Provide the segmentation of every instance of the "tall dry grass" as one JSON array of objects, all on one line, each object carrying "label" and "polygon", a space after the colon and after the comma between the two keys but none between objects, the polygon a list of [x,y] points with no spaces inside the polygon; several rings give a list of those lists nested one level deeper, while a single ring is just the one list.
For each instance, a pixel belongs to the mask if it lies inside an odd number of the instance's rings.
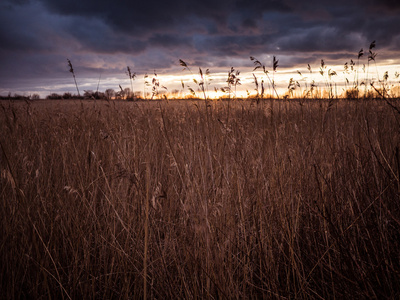
[{"label": "tall dry grass", "polygon": [[0,297],[6,299],[37,298],[81,299],[174,298],[220,298],[224,299],[245,298],[316,298],[398,298],[400,294],[400,172],[399,135],[400,115],[395,109],[400,103],[390,102],[393,107],[382,101],[319,101],[285,102],[273,100],[264,102],[164,102],[150,103],[96,102],[80,103],[68,102],[2,103],[0,138],[1,146]]}]

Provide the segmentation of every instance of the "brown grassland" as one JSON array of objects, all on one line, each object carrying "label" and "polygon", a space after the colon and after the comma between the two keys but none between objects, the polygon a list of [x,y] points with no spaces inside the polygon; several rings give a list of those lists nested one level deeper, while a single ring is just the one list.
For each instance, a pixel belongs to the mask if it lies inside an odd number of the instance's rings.
[{"label": "brown grassland", "polygon": [[180,299],[237,299],[242,298],[287,299],[372,299],[398,299],[400,295],[400,126],[399,100],[364,100],[294,100],[238,101],[157,101],[141,102],[73,101],[1,102],[0,121],[0,194],[0,299]]}]

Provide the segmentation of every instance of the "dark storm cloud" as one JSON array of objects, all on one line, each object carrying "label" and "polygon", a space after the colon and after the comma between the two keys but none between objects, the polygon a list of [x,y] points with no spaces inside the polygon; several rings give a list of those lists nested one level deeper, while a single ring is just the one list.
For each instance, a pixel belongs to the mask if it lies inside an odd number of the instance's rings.
[{"label": "dark storm cloud", "polygon": [[391,14],[395,14],[399,12],[400,10],[400,2],[397,0],[368,0],[363,2],[361,1],[358,3],[361,5],[365,5],[369,8],[367,9],[372,12],[377,11],[383,11],[386,13]]},{"label": "dark storm cloud", "polygon": [[[382,46],[388,46],[397,32],[395,28],[400,18],[390,12],[400,7],[398,0],[337,1],[333,4],[329,1],[312,0],[306,1],[289,0],[245,1],[212,0],[192,1],[183,0],[165,1],[138,1],[116,0],[112,1],[84,0],[35,0],[20,0],[18,5],[11,5],[15,2],[7,1],[11,11],[10,18],[15,14],[21,23],[7,26],[8,20],[3,21],[0,37],[6,47],[19,49],[22,43],[28,43],[32,49],[43,47],[42,37],[47,35],[36,21],[32,29],[29,19],[33,19],[38,12],[33,12],[31,17],[24,16],[21,12],[24,6],[37,9],[40,2],[43,18],[53,18],[55,29],[60,35],[65,35],[62,41],[79,44],[78,49],[107,53],[122,52],[136,54],[143,52],[150,46],[171,48],[174,46],[188,48],[195,47],[199,51],[206,51],[207,45],[200,45],[194,36],[202,36],[205,42],[209,42],[210,49],[214,55],[233,55],[241,53],[238,48],[260,46],[259,51],[270,50],[265,44],[277,44],[282,50],[315,51],[348,50],[351,44],[349,36],[358,34],[367,40],[374,39],[380,40]],[[389,20],[382,15],[382,11],[388,11]],[[373,7],[381,13],[374,16]],[[53,44],[46,47],[58,46]]]},{"label": "dark storm cloud", "polygon": [[45,6],[52,12],[62,15],[77,15],[87,17],[93,17],[102,19],[113,28],[119,31],[133,33],[140,36],[145,34],[149,31],[153,32],[159,30],[163,32],[174,29],[184,20],[193,15],[200,16],[206,15],[218,21],[222,21],[223,13],[217,12],[222,10],[226,4],[224,1],[213,1],[207,0],[200,2],[196,2],[180,0],[170,1],[128,1],[124,0],[102,1],[93,0],[77,1],[59,0],[61,1],[42,0]]},{"label": "dark storm cloud", "polygon": [[155,34],[151,36],[150,36],[148,40],[151,46],[170,48],[178,48],[185,47],[190,48],[192,43],[192,39],[189,37],[179,37],[178,35],[174,34]]},{"label": "dark storm cloud", "polygon": [[33,74],[44,77],[65,72],[65,61],[67,57],[80,65],[83,72],[103,69],[112,72],[123,72],[124,66],[130,64],[140,71],[173,67],[179,58],[217,66],[232,59],[245,58],[267,54],[288,57],[281,60],[281,67],[302,62],[304,58],[316,60],[322,58],[335,60],[340,56],[358,52],[360,48],[367,48],[371,41],[376,40],[379,51],[389,50],[392,55],[399,55],[400,34],[397,27],[400,22],[400,0],[337,0],[333,2],[326,0],[309,0],[305,1],[291,0],[209,0],[195,1],[191,0],[153,1],[112,0],[3,0],[0,6],[0,78],[18,77],[27,78]]}]

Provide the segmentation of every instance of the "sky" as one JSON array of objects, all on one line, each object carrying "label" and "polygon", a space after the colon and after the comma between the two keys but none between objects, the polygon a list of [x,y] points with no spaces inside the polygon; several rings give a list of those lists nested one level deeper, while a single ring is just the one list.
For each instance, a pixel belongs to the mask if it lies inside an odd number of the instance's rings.
[{"label": "sky", "polygon": [[[126,71],[128,66],[138,75],[133,82],[133,90],[144,91],[144,74],[149,74],[150,80],[157,73],[161,85],[165,85],[169,90],[182,89],[180,81],[196,89],[191,77],[198,76],[198,68],[209,69],[211,74],[210,88],[224,86],[229,68],[241,71],[242,89],[254,91],[252,55],[262,62],[281,88],[286,88],[290,78],[301,79],[298,70],[305,76],[308,63],[314,72],[308,74],[308,78],[317,80],[321,59],[342,78],[334,79],[342,82],[344,77],[344,62],[357,61],[358,53],[362,47],[366,54],[360,59],[360,66],[367,63],[368,49],[372,41],[376,41],[376,47],[372,50],[378,54],[369,76],[378,80],[387,69],[390,80],[396,83],[395,72],[400,72],[400,1],[396,0],[237,0],[155,0],[151,1],[123,0],[0,0],[0,95],[17,93],[27,95],[38,93],[42,96],[52,93],[76,92],[75,85],[66,60],[71,60],[80,90],[104,90],[108,88],[131,87]],[[179,59],[185,60],[194,75],[179,65]],[[276,74],[272,70],[273,55],[279,60]],[[256,69],[255,74],[267,82],[266,76]]]}]

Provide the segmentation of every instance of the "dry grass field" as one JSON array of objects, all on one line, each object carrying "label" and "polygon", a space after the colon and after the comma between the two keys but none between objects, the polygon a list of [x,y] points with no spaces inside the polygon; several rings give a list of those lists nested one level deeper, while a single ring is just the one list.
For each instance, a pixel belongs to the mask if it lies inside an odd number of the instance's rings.
[{"label": "dry grass field", "polygon": [[72,101],[1,102],[0,121],[0,200],[0,299],[241,299],[245,298],[276,299],[398,299],[400,295],[400,127],[399,101],[391,100],[391,105],[383,100],[318,100],[298,101],[268,100],[257,103],[249,101],[202,101],[104,102]]}]

